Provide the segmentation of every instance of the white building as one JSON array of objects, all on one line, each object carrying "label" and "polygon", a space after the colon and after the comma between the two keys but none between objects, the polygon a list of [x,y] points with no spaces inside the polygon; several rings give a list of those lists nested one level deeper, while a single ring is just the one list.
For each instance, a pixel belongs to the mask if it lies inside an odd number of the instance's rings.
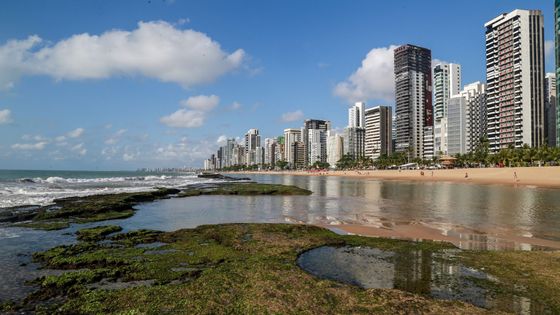
[{"label": "white building", "polygon": [[437,156],[440,153],[447,154],[447,130],[448,102],[450,97],[459,94],[461,87],[461,66],[458,64],[449,63],[451,64],[440,63],[435,66],[433,70],[434,100],[434,152]]},{"label": "white building", "polygon": [[463,154],[476,150],[481,142],[481,138],[486,136],[486,92],[485,85],[479,82],[475,82],[465,86],[459,94],[454,96],[449,99],[448,108],[448,154],[453,155],[458,153]]},{"label": "white building", "polygon": [[343,157],[344,151],[344,141],[342,136],[336,134],[332,131],[327,131],[327,162],[330,166],[330,168],[335,168],[338,161]]},{"label": "white building", "polygon": [[354,159],[361,158],[365,156],[365,128],[359,127],[348,127],[344,129],[344,154],[349,155]]},{"label": "white building", "polygon": [[261,164],[263,159],[261,155],[260,157],[261,151],[257,152],[258,149],[261,148],[261,141],[258,129],[249,129],[245,136],[245,149],[246,165],[250,165]]},{"label": "white building", "polygon": [[326,156],[322,156],[327,152],[326,145],[326,131],[319,129],[308,129],[309,157],[309,165],[312,165],[317,162],[326,162]]},{"label": "white building", "polygon": [[353,106],[348,109],[348,127],[359,127],[364,128],[365,126],[365,103],[363,102],[356,102]]},{"label": "white building", "polygon": [[364,155],[372,159],[377,159],[381,155],[392,155],[392,122],[393,120],[391,107],[387,106],[378,106],[376,107],[365,110],[365,141],[364,145],[365,149]]},{"label": "white building", "polygon": [[544,33],[543,16],[541,10],[515,10],[500,15],[485,24],[486,32],[486,58],[487,80],[487,104],[488,138],[491,151],[495,152],[510,146],[521,147],[525,144],[534,147],[544,144],[544,104],[545,100],[544,91]]},{"label": "white building", "polygon": [[296,162],[295,160],[296,156],[292,150],[298,147],[293,145],[297,142],[302,142],[301,130],[294,128],[289,128],[284,130],[284,159],[290,167],[294,167]]}]

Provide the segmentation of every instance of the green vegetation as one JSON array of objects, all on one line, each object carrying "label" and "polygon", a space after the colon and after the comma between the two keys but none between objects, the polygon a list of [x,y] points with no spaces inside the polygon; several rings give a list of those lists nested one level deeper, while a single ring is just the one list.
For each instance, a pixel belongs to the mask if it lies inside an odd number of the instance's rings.
[{"label": "green vegetation", "polygon": [[270,184],[248,183],[229,183],[227,184],[221,184],[214,187],[190,189],[184,191],[179,194],[179,197],[186,197],[202,195],[309,195],[313,193],[311,191],[294,186]]},{"label": "green vegetation", "polygon": [[119,226],[109,225],[107,226],[101,226],[90,228],[82,229],[77,232],[76,231],[77,239],[81,241],[96,241],[104,239],[106,235],[117,232],[121,231],[123,229]]},{"label": "green vegetation", "polygon": [[[226,224],[200,227],[172,232],[161,232],[144,230],[115,235],[108,239],[115,243],[80,242],[74,245],[60,246],[34,255],[34,259],[49,268],[73,270],[62,275],[39,278],[35,281],[40,287],[39,291],[31,295],[20,305],[6,304],[4,310],[38,310],[47,306],[46,313],[69,314],[135,314],[180,313],[203,314],[290,313],[329,314],[337,313],[392,314],[479,314],[487,311],[462,302],[438,300],[397,290],[379,289],[364,289],[314,277],[301,270],[295,263],[299,253],[322,245],[345,246],[369,246],[398,253],[427,253],[431,256],[451,248],[451,244],[436,242],[416,242],[354,236],[342,236],[318,227],[302,225],[274,224]],[[514,283],[523,284],[525,296],[546,303],[553,312],[559,310],[560,257],[558,253],[536,252],[463,252],[454,258],[478,268],[485,268],[500,278],[498,285],[510,286]],[[138,247],[137,244],[161,242],[162,246],[155,248]],[[520,272],[525,273],[522,282],[515,280]],[[496,309],[490,310],[493,315],[501,308]]]}]

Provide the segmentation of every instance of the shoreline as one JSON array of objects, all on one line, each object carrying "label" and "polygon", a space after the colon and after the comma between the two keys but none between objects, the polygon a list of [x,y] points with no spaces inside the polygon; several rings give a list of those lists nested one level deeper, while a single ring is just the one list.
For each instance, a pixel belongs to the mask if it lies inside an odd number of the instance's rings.
[{"label": "shoreline", "polygon": [[[442,182],[465,183],[489,185],[502,185],[549,188],[560,188],[560,166],[547,166],[545,167],[526,167],[504,168],[479,168],[457,169],[423,170],[357,170],[316,172],[312,171],[247,171],[221,172],[231,174],[285,175],[302,176],[330,176],[349,177],[369,179],[390,180],[420,181],[425,182]],[[420,175],[422,171],[425,175]]]}]

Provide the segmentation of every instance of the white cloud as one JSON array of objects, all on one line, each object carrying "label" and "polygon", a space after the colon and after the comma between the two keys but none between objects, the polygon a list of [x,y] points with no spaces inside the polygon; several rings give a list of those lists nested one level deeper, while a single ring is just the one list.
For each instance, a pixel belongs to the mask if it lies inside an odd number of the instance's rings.
[{"label": "white cloud", "polygon": [[77,138],[81,137],[85,130],[82,128],[78,128],[76,129],[71,131],[66,134],[68,137],[73,138]]},{"label": "white cloud", "polygon": [[388,47],[375,48],[370,51],[362,62],[360,67],[344,81],[337,84],[334,89],[334,94],[345,99],[350,103],[357,101],[365,101],[371,99],[381,99],[387,101],[394,101],[394,50],[397,46],[392,45]]},{"label": "white cloud", "polygon": [[131,161],[135,159],[135,155],[130,153],[124,153],[122,157],[123,160],[126,161]]},{"label": "white cloud", "polygon": [[548,58],[554,55],[555,44],[554,40],[546,40],[545,43],[545,58],[549,59]]},{"label": "white cloud", "polygon": [[0,110],[0,125],[4,124],[8,124],[8,123],[12,122],[11,113],[12,112],[8,109],[3,109],[5,110]]},{"label": "white cloud", "polygon": [[11,145],[12,149],[17,150],[43,150],[46,146],[48,143],[45,141],[41,141],[43,142],[32,143],[28,143],[22,144],[18,143]]},{"label": "white cloud", "polygon": [[170,115],[160,118],[160,122],[170,127],[179,128],[194,128],[201,127],[204,123],[205,117],[205,113],[197,110],[192,110],[180,109]]},{"label": "white cloud", "polygon": [[282,114],[281,119],[282,122],[292,122],[296,121],[301,120],[304,118],[304,113],[300,110],[296,110],[298,111],[290,112],[289,112]]},{"label": "white cloud", "polygon": [[238,102],[236,101],[232,103],[229,108],[232,110],[238,110],[240,109],[242,105]]},{"label": "white cloud", "polygon": [[116,76],[144,76],[166,82],[176,83],[186,88],[200,84],[213,82],[219,77],[241,66],[246,58],[243,50],[239,49],[230,54],[222,50],[219,44],[203,33],[191,29],[183,30],[163,21],[154,21],[150,22],[139,22],[137,28],[131,31],[119,30],[111,30],[99,35],[91,35],[87,33],[77,34],[50,45],[36,34],[23,40],[11,40],[0,47],[0,88],[10,89],[18,79],[27,75],[45,75],[61,80],[103,79]]},{"label": "white cloud", "polygon": [[86,147],[85,149],[83,143],[81,143],[76,145],[71,148],[71,151],[75,152],[80,155],[82,156],[86,155],[87,151]]},{"label": "white cloud", "polygon": [[216,107],[219,103],[220,99],[218,96],[214,95],[207,96],[205,95],[194,96],[190,97],[186,100],[180,101],[180,104],[185,107],[195,110],[202,111],[209,111]]},{"label": "white cloud", "polygon": [[127,132],[127,129],[120,129],[114,134],[112,136],[105,140],[105,144],[111,145],[115,144],[120,141],[121,137]]}]

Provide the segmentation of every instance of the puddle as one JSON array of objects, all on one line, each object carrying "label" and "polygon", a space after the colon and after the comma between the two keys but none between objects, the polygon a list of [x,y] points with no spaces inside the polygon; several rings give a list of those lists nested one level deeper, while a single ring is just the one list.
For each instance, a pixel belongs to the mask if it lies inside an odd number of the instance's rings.
[{"label": "puddle", "polygon": [[424,251],[398,252],[385,251],[369,247],[342,247],[322,246],[303,253],[298,257],[297,263],[300,268],[317,277],[358,286],[362,288],[392,288],[441,299],[464,301],[483,308],[521,314],[538,314],[549,313],[547,307],[525,297],[504,293],[503,290],[498,290],[499,284],[495,278],[481,271],[467,267],[450,260],[454,253],[450,251],[443,254]]}]

